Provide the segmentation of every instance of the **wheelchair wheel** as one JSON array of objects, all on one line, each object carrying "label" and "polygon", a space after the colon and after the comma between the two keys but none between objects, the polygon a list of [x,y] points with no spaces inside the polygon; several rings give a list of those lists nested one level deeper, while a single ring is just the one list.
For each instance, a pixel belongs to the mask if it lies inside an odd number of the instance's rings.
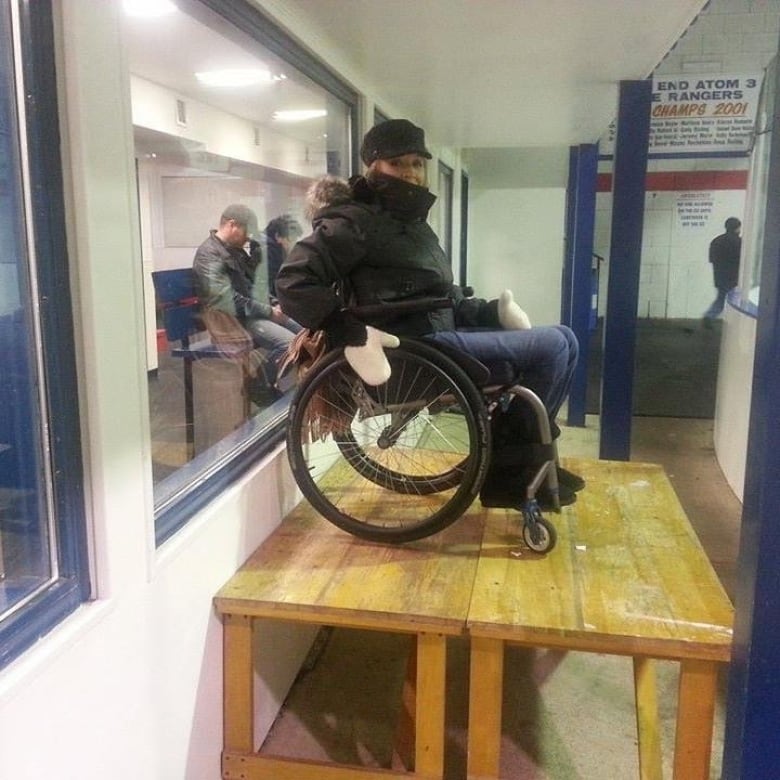
[{"label": "wheelchair wheel", "polygon": [[389,381],[378,387],[365,386],[348,365],[341,351],[331,353],[299,384],[289,410],[287,449],[293,474],[305,497],[325,518],[349,533],[369,540],[397,543],[423,538],[441,530],[461,516],[476,497],[487,470],[490,448],[488,421],[482,397],[467,375],[450,359],[425,343],[403,341],[399,348],[386,351],[393,372]]}]

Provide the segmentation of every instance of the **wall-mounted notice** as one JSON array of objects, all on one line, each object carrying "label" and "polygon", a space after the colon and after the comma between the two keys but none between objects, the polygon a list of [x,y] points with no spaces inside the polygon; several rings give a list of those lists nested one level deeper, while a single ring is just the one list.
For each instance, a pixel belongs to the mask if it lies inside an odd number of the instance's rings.
[{"label": "wall-mounted notice", "polygon": [[[669,154],[700,154],[716,152],[740,153],[749,151],[762,79],[760,75],[728,75],[712,74],[695,76],[687,75],[680,76],[668,75],[655,78],[653,82],[649,150],[650,155]],[[613,155],[616,124],[613,120],[600,145],[600,155]]]},{"label": "wall-mounted notice", "polygon": [[676,208],[678,225],[682,228],[702,228],[707,226],[713,211],[714,200],[712,192],[690,192],[678,194]]}]

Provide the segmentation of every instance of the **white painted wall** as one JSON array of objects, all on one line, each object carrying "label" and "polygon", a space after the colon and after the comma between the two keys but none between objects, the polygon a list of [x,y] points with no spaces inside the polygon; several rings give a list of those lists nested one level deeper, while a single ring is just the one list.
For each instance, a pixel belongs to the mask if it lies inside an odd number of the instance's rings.
[{"label": "white painted wall", "polygon": [[714,426],[714,444],[719,464],[727,481],[737,497],[742,501],[743,497],[751,400],[756,328],[755,319],[727,305],[724,311]]},{"label": "white painted wall", "polygon": [[468,256],[468,279],[478,297],[495,298],[505,288],[512,289],[518,302],[534,324],[552,324],[560,322],[560,297],[569,149],[549,148],[530,149],[471,149],[464,152],[464,161],[470,176]]}]

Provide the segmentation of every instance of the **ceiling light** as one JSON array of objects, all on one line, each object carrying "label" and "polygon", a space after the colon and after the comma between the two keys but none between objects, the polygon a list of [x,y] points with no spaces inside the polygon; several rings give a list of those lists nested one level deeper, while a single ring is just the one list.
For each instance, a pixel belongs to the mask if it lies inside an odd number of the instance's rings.
[{"label": "ceiling light", "polygon": [[130,16],[143,17],[155,17],[168,14],[177,10],[175,4],[169,0],[123,0],[123,9],[126,14]]},{"label": "ceiling light", "polygon": [[293,122],[304,121],[312,119],[325,117],[327,114],[327,110],[283,110],[274,112],[273,118],[278,121]]},{"label": "ceiling light", "polygon": [[270,71],[263,69],[241,69],[237,68],[198,72],[194,75],[204,85],[212,87],[245,87],[257,84],[269,83],[279,78],[272,75]]}]

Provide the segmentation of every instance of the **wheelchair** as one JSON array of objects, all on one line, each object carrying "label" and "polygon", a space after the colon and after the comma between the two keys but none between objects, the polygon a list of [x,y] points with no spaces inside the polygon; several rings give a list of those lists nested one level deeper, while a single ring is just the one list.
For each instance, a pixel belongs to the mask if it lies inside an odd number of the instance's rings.
[{"label": "wheelchair", "polygon": [[[369,541],[397,544],[417,540],[441,531],[462,516],[478,495],[491,459],[491,417],[501,413],[517,394],[531,405],[539,422],[541,443],[550,454],[529,484],[521,508],[523,541],[532,550],[543,554],[553,549],[557,540],[554,526],[543,516],[534,495],[545,480],[554,497],[558,490],[555,452],[546,411],[536,393],[511,381],[503,384],[490,383],[489,369],[472,357],[424,340],[402,340],[399,347],[385,351],[391,367],[391,378],[381,386],[365,385],[348,364],[341,348],[328,352],[298,383],[288,411],[287,454],[294,477],[304,496],[322,516],[346,532]],[[397,303],[392,309],[428,310],[452,305],[450,300]],[[365,307],[349,309],[370,325],[378,307]]]}]

